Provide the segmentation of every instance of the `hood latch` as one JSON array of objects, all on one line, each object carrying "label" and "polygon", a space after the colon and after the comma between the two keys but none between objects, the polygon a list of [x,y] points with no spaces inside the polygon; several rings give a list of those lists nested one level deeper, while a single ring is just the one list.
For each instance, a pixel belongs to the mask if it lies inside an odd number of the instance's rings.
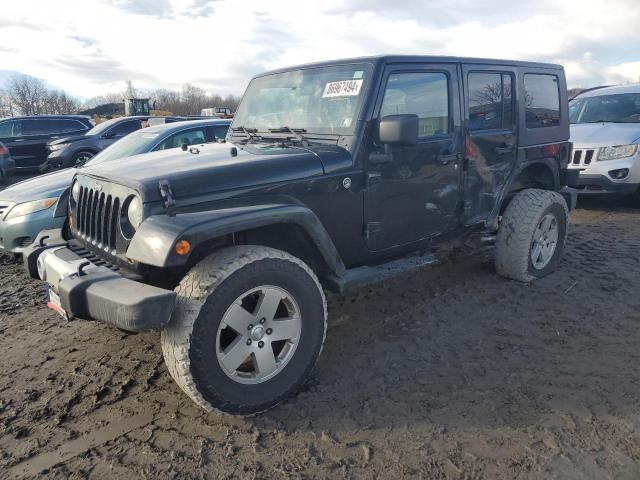
[{"label": "hood latch", "polygon": [[159,183],[159,188],[163,203],[164,208],[167,209],[175,207],[177,203],[174,198],[172,189],[168,180],[160,180]]}]

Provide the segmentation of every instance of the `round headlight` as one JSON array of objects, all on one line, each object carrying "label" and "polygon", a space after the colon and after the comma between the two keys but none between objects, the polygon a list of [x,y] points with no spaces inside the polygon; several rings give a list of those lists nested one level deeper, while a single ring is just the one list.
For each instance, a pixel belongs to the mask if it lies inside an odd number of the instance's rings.
[{"label": "round headlight", "polygon": [[78,182],[75,182],[72,187],[71,194],[71,196],[74,202],[77,203],[79,198],[80,188],[80,186]]},{"label": "round headlight", "polygon": [[129,222],[134,229],[138,228],[142,222],[143,218],[143,207],[142,202],[140,198],[136,196],[131,201],[128,206],[127,215]]}]

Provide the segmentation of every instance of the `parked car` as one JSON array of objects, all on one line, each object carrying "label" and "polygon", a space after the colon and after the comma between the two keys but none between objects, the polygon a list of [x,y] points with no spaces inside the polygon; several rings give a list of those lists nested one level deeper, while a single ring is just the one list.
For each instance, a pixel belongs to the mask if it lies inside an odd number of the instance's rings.
[{"label": "parked car", "polygon": [[570,168],[579,173],[578,187],[581,194],[608,193],[624,193],[628,194],[640,192],[640,152],[638,146],[640,142],[640,84],[601,88],[577,95],[570,103],[571,140],[573,144],[573,151]]},{"label": "parked car", "polygon": [[130,133],[147,126],[148,116],[129,116],[116,118],[102,122],[84,134],[65,137],[49,142],[48,146],[49,154],[42,169],[44,171],[48,170],[73,167],[77,163],[84,163],[98,153]]},{"label": "parked car", "polygon": [[[0,192],[0,251],[20,253],[30,244],[40,231],[55,228],[62,228],[65,222],[68,190],[77,167],[50,173],[15,184]],[[86,166],[101,164],[125,157],[132,157],[128,162],[134,163],[138,159],[135,155],[156,150],[165,150],[190,145],[225,139],[231,120],[204,120],[172,123],[149,128],[132,133],[87,161]]]},{"label": "parked car", "polygon": [[82,136],[62,138],[49,143],[48,147],[51,153],[47,159],[45,170],[67,168],[84,163],[98,153],[130,133],[137,130],[153,125],[159,125],[184,121],[192,119],[185,116],[130,116],[112,119],[101,123]]},{"label": "parked car", "polygon": [[8,184],[9,178],[13,173],[15,169],[15,162],[12,158],[8,149],[1,141],[0,143],[0,185]]},{"label": "parked car", "polygon": [[71,135],[82,135],[93,127],[89,117],[85,116],[63,115],[65,116],[47,115],[45,116],[17,117],[0,119],[0,140],[9,150],[16,164],[16,169],[36,171],[45,161],[49,152],[46,144],[53,139]]},{"label": "parked car", "polygon": [[[80,170],[73,180],[69,203],[70,238],[64,239],[60,231],[43,231],[25,253],[25,265],[31,277],[44,279],[49,289],[49,306],[66,317],[98,320],[130,331],[160,330],[165,363],[179,386],[201,407],[249,415],[270,408],[292,394],[308,377],[321,352],[326,333],[327,311],[324,289],[340,292],[434,263],[456,244],[481,246],[495,241],[496,271],[507,278],[527,282],[548,275],[560,262],[567,235],[568,211],[575,204],[575,191],[563,187],[570,179],[566,171],[570,148],[564,68],[550,64],[443,57],[389,56],[334,61],[274,71],[255,77],[247,88],[225,143],[152,153]],[[469,114],[478,121],[471,127]]]}]

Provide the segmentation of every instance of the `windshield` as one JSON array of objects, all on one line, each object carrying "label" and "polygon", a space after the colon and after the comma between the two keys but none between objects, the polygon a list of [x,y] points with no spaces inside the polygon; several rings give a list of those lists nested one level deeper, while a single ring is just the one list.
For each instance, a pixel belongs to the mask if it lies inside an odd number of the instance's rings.
[{"label": "windshield", "polygon": [[630,93],[626,94],[605,95],[573,99],[569,107],[570,123],[574,124],[606,122],[623,123],[640,123],[640,93]]},{"label": "windshield", "polygon": [[309,133],[348,135],[353,133],[363,101],[370,71],[370,66],[361,64],[310,68],[269,75],[252,80],[245,93],[234,118],[233,126],[261,132],[287,127]]},{"label": "windshield", "polygon": [[122,139],[110,146],[88,161],[84,166],[94,165],[108,161],[148,152],[151,148],[158,140],[159,134],[142,130],[134,132],[126,136]]},{"label": "windshield", "polygon": [[117,121],[120,119],[118,118],[113,118],[115,119],[108,120],[100,123],[85,133],[85,135],[99,135],[103,133],[104,132]]}]

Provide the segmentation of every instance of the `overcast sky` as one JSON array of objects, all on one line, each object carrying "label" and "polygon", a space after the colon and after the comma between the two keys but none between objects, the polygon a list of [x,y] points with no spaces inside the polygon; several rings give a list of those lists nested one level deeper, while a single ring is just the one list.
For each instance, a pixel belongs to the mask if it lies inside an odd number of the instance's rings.
[{"label": "overcast sky", "polygon": [[19,71],[42,78],[77,95],[89,97],[112,91],[122,91],[128,78],[139,88],[178,88],[188,81],[211,92],[241,94],[252,74],[272,68],[321,60],[383,53],[453,55],[551,61],[566,66],[569,87],[640,81],[640,0],[424,0],[330,0],[316,1],[242,0],[2,0],[0,26],[0,69]]}]

